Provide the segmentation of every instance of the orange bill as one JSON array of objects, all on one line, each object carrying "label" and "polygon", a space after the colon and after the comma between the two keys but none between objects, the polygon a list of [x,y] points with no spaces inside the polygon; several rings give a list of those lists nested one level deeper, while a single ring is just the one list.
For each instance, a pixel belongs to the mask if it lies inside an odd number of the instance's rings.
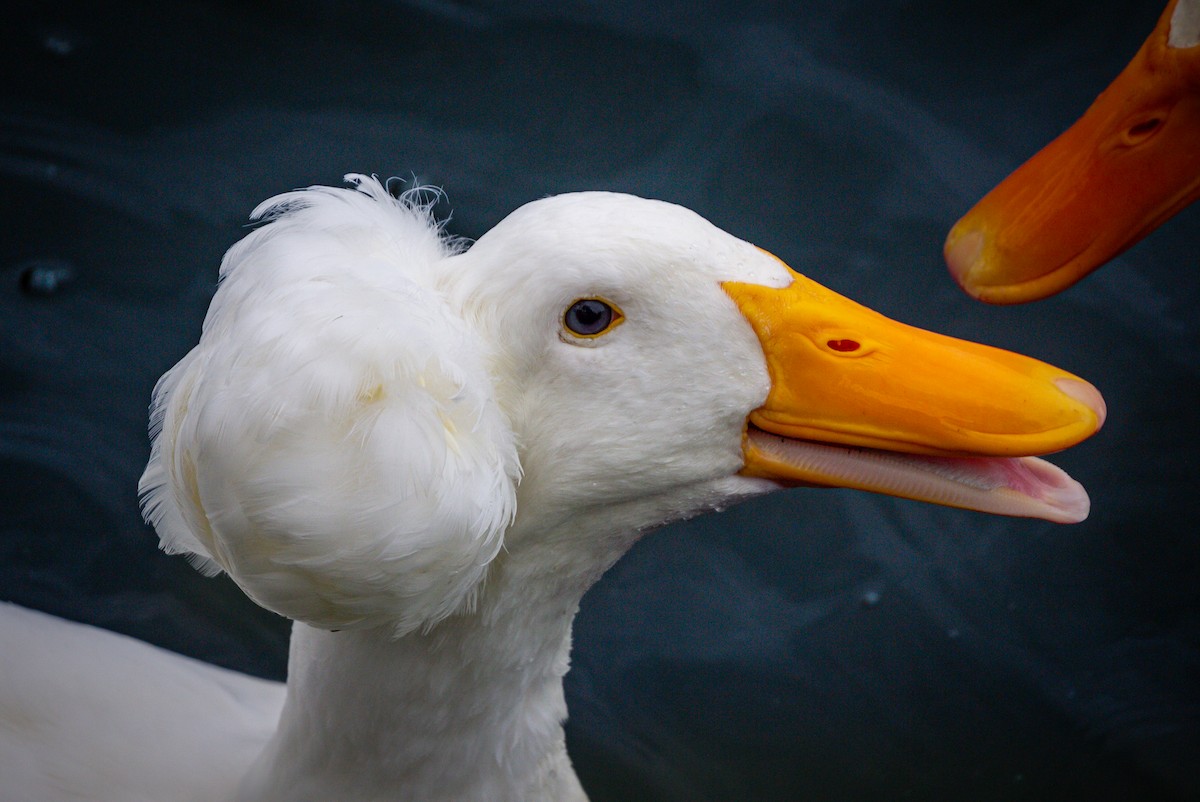
[{"label": "orange bill", "polygon": [[1200,0],[1171,0],[1155,29],[1128,66],[1072,126],[993,189],[952,228],[943,251],[953,277],[969,294],[988,303],[1009,304],[1041,299],[1065,289],[1128,248],[1200,196]]},{"label": "orange bill", "polygon": [[1029,357],[900,324],[829,290],[797,273],[791,285],[782,289],[732,282],[723,285],[761,341],[772,385],[764,405],[750,414],[744,441],[745,474],[793,484],[849,487],[988,512],[1071,522],[1086,518],[1090,502],[1082,488],[1059,469],[1032,456],[1068,448],[1095,433],[1103,423],[1106,407],[1097,389],[1074,375]]}]

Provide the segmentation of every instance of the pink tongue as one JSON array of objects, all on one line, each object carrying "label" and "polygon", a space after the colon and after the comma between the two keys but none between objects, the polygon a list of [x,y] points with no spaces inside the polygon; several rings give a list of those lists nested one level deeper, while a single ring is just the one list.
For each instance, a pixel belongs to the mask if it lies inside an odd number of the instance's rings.
[{"label": "pink tongue", "polygon": [[1085,489],[1059,468],[1039,458],[931,457],[786,439],[751,427],[747,435],[755,448],[772,459],[789,466],[789,478],[808,483],[853,488],[956,507],[1004,515],[1040,518],[1059,523],[1074,523],[1086,519],[1091,505]]}]

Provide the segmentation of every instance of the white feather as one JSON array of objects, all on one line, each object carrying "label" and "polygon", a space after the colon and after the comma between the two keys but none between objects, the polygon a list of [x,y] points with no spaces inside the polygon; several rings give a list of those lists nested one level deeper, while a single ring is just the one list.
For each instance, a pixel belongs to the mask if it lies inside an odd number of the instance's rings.
[{"label": "white feather", "polygon": [[282,615],[328,629],[390,625],[400,635],[468,607],[514,513],[518,469],[512,433],[497,406],[482,362],[483,344],[447,305],[435,286],[435,270],[454,251],[412,195],[395,200],[376,181],[353,175],[360,192],[321,188],[279,196],[256,208],[253,216],[271,221],[229,251],[199,344],[156,387],[153,411],[157,436],[142,487],[147,511],[167,551],[190,553],[227,571],[253,599]]}]

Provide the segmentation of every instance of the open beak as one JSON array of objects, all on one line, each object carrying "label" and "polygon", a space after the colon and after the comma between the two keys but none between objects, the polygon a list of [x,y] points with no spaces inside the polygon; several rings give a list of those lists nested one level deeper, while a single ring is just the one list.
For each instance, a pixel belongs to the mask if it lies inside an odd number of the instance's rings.
[{"label": "open beak", "polygon": [[791,285],[782,289],[732,282],[723,285],[760,338],[772,385],[764,405],[750,414],[743,445],[745,463],[742,473],[788,484],[849,487],[988,512],[1075,523],[1086,518],[1090,502],[1082,487],[1057,468],[1031,456],[1068,448],[1096,432],[1103,423],[1106,408],[1098,390],[1078,377],[1031,358],[900,324],[833,292],[797,273]]},{"label": "open beak", "polygon": [[1065,289],[1139,240],[1200,196],[1200,0],[1172,0],[1153,32],[1130,63],[1075,124],[1000,183],[953,227],[944,246],[945,259],[955,280],[971,295],[989,303],[1006,304],[1037,300]]}]

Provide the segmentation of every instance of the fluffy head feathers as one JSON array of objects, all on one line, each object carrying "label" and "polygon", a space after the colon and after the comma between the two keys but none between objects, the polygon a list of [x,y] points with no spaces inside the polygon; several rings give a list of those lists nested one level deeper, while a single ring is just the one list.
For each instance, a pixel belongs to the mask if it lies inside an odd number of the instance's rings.
[{"label": "fluffy head feathers", "polygon": [[394,199],[374,180],[351,175],[359,191],[321,188],[279,196],[256,209],[254,215],[271,221],[229,250],[199,344],[157,384],[152,411],[154,446],[141,486],[148,518],[158,529],[164,550],[191,554],[203,568],[226,570],[253,599],[280,614],[328,629],[391,624],[399,633],[428,626],[470,603],[514,513],[518,466],[511,430],[497,407],[483,363],[485,348],[433,288],[437,263],[455,252],[414,193]]}]

